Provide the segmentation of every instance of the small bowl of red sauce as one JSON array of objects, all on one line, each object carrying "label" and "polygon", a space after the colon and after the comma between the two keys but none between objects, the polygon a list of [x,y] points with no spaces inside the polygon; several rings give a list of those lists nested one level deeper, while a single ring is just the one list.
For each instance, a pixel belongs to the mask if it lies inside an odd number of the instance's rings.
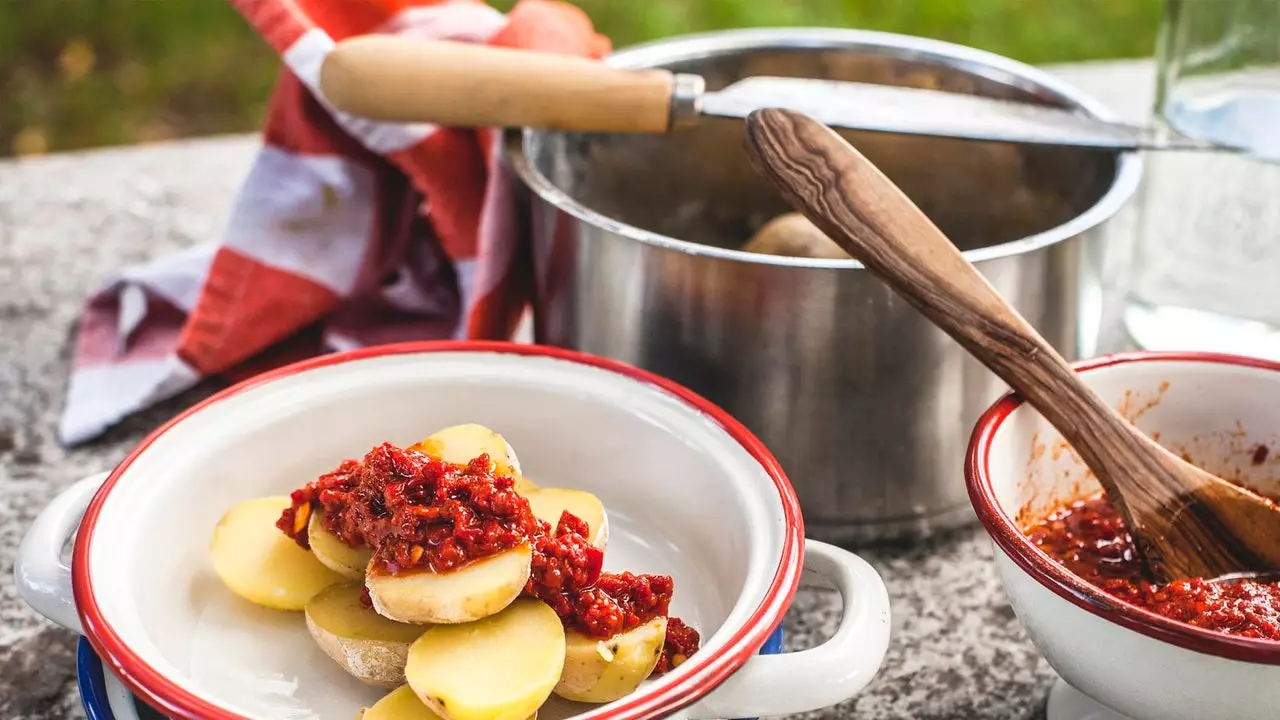
[{"label": "small bowl of red sauce", "polygon": [[[260,375],[211,397],[154,431],[113,470],[80,480],[43,510],[24,538],[14,572],[22,597],[53,621],[80,632],[127,689],[168,717],[189,720],[348,720],[396,695],[370,668],[389,666],[391,645],[467,635],[466,625],[509,615],[559,643],[531,643],[517,628],[485,646],[485,661],[569,667],[568,634],[591,638],[604,663],[630,658],[588,679],[592,691],[617,667],[635,669],[627,646],[605,642],[665,617],[666,637],[654,649],[652,670],[620,696],[571,698],[559,669],[537,702],[538,719],[744,718],[811,711],[856,695],[877,673],[889,642],[889,596],[875,568],[849,551],[806,539],[798,499],[780,465],[752,433],[719,408],[675,383],[616,361],[554,348],[491,342],[434,342],[384,346],[324,356]],[[846,606],[839,629],[820,646],[795,653],[761,656],[790,606],[803,574],[836,586]],[[607,512],[591,525],[565,510],[554,527],[535,518],[528,490],[516,491],[517,481],[592,494]],[[403,618],[402,611],[457,606],[494,595],[476,574],[497,573],[502,583],[521,556],[524,574],[501,605],[481,611],[465,604],[469,617]],[[478,424],[501,436],[505,446],[446,462],[436,430]],[[431,671],[473,691],[495,665],[476,661]],[[363,636],[376,612],[415,632],[405,638]],[[380,641],[377,657],[320,645],[324,637]],[[425,700],[408,679],[408,659],[400,655],[402,682],[450,720],[443,691]],[[466,571],[486,594],[442,590]],[[76,540],[69,567],[60,553],[71,536]],[[453,713],[474,719],[476,704]]]},{"label": "small bowl of red sauce", "polygon": [[[1280,582],[1196,578],[1163,584],[1148,581],[1122,520],[1087,467],[1042,416],[1013,393],[996,402],[979,420],[968,449],[966,476],[971,502],[996,547],[996,564],[1010,602],[1035,644],[1062,678],[1049,695],[1048,720],[1127,718],[1135,720],[1275,719],[1280,703]],[[1249,358],[1213,354],[1144,352],[1112,355],[1076,364],[1083,380],[1144,432],[1191,463],[1266,495],[1280,497],[1280,364]]]}]

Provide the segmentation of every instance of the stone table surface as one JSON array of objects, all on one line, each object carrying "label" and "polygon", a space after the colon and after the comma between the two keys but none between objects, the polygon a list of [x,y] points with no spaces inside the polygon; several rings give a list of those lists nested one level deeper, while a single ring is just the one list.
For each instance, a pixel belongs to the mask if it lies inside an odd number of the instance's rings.
[{"label": "stone table surface", "polygon": [[[216,240],[233,196],[258,144],[254,136],[236,136],[0,162],[0,718],[42,720],[83,717],[75,680],[75,635],[40,618],[18,598],[11,575],[20,538],[36,514],[58,492],[85,475],[111,467],[145,433],[201,395],[198,390],[128,420],[91,444],[68,450],[55,441],[78,310],[85,295],[115,269],[197,243]],[[1007,603],[991,561],[991,547],[980,529],[971,529],[923,543],[860,550],[882,573],[892,597],[894,642],[875,682],[855,699],[812,717],[933,720],[944,718],[1038,718],[1054,674],[1033,646]],[[1141,119],[1149,103],[1153,75],[1149,62],[1120,62],[1064,66],[1051,69],[1104,101],[1127,119]],[[792,650],[811,645],[833,630],[840,604],[829,594],[804,590],[787,618],[787,644]]]}]

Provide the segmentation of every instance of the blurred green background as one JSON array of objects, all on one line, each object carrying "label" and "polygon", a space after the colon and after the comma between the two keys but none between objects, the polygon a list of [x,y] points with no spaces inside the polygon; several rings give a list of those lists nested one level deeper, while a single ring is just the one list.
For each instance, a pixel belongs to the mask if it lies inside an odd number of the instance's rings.
[{"label": "blurred green background", "polygon": [[[258,125],[278,69],[278,60],[224,0],[0,0],[0,154],[34,154],[110,144],[135,143],[204,134],[250,131]],[[913,34],[971,45],[1033,63],[1151,55],[1162,0],[576,0],[617,46],[674,34],[720,28],[771,25],[812,25],[865,28]],[[500,0],[494,4],[506,10],[515,0]]]}]

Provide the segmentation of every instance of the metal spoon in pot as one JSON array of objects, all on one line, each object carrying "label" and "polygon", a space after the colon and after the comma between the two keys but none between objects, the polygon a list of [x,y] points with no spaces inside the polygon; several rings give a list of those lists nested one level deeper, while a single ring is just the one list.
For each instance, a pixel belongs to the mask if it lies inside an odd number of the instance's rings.
[{"label": "metal spoon in pot", "polygon": [[753,162],[799,210],[848,252],[1023,396],[1064,436],[1094,473],[1122,515],[1152,579],[1161,582],[1190,577],[1212,578],[1241,571],[1280,570],[1280,508],[1270,501],[1183,461],[1135,428],[1080,379],[1059,354],[1011,307],[910,199],[861,154],[829,128],[802,114],[767,108],[753,113],[746,119],[745,142]]}]

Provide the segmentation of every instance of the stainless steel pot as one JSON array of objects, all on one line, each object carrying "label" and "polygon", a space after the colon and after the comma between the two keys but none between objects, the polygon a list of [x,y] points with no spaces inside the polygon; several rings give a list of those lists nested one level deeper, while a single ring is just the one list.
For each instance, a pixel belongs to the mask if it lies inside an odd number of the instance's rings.
[{"label": "stainless steel pot", "polygon": [[[961,472],[969,432],[981,412],[1005,386],[855,262],[752,255],[736,250],[763,222],[789,209],[752,169],[741,147],[739,123],[708,119],[691,131],[659,136],[508,132],[507,159],[529,190],[536,284],[534,331],[537,341],[617,358],[675,379],[722,406],[749,426],[775,453],[797,487],[810,536],[843,543],[920,536],[973,519]],[[851,133],[845,135],[899,184],[964,251],[994,285],[1069,359],[1092,353],[1100,306],[1099,279],[1104,225],[1133,193],[1141,172],[1138,158],[1088,150]],[[1106,117],[1100,105],[1033,67],[961,46],[890,34],[832,29],[756,29],[677,37],[613,54],[612,64],[699,73],[716,89],[751,74],[832,78],[954,90],[1065,106]]]}]

